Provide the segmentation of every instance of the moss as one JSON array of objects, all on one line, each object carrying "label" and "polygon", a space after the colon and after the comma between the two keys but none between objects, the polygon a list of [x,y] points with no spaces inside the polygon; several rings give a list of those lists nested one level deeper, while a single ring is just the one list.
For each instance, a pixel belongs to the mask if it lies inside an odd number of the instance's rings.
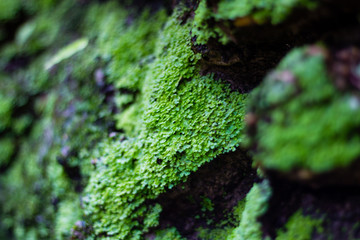
[{"label": "moss", "polygon": [[191,31],[193,36],[196,37],[196,43],[201,44],[206,44],[210,38],[220,38],[222,42],[222,43],[226,44],[229,40],[223,32],[217,27],[216,26],[212,28],[210,27],[208,22],[212,19],[214,15],[211,10],[207,5],[206,0],[201,0],[198,7],[197,10],[196,8],[193,24],[192,30]]},{"label": "moss", "polygon": [[86,178],[92,168],[89,157],[92,148],[98,139],[107,137],[107,130],[111,122],[109,108],[103,107],[104,97],[94,81],[89,81],[89,73],[94,72],[100,61],[96,61],[95,48],[82,50],[73,55],[68,55],[49,70],[45,69],[45,63],[74,38],[74,31],[81,35],[83,30],[68,24],[74,22],[82,22],[81,15],[87,8],[72,8],[78,4],[73,1],[61,1],[55,9],[49,10],[56,1],[37,1],[40,10],[34,10],[35,15],[25,19],[23,25],[16,30],[16,37],[14,41],[1,46],[0,74],[1,78],[0,91],[1,102],[0,107],[0,148],[2,152],[0,184],[0,200],[1,228],[8,239],[67,239],[74,221],[82,217],[82,210],[78,196],[82,186],[86,182]]},{"label": "moss", "polygon": [[10,160],[10,158],[14,152],[15,148],[14,145],[14,139],[13,139],[10,137],[6,137],[1,139],[0,140],[0,147],[1,145],[0,152],[0,166],[8,164]]},{"label": "moss", "polygon": [[322,219],[312,219],[311,217],[307,216],[303,216],[301,209],[291,216],[287,223],[286,222],[285,229],[287,230],[282,230],[278,231],[277,235],[276,240],[309,240],[313,238],[313,233],[316,229],[317,232],[322,232],[322,226],[321,228]]},{"label": "moss", "polygon": [[56,239],[69,239],[71,235],[71,230],[77,221],[78,221],[82,218],[81,214],[82,212],[80,208],[79,207],[80,205],[79,198],[75,196],[71,197],[73,198],[68,197],[68,199],[63,201],[59,204],[59,208],[55,221],[55,233]]},{"label": "moss", "polygon": [[214,209],[214,205],[211,200],[212,199],[206,198],[208,197],[203,197],[202,204],[201,202],[202,207],[201,209],[203,212],[208,211],[213,211]]},{"label": "moss", "polygon": [[307,169],[317,173],[347,166],[360,156],[360,141],[356,131],[360,123],[360,110],[356,93],[346,91],[344,92],[337,90],[328,73],[325,63],[324,54],[308,54],[312,47],[305,47],[294,50],[285,57],[279,65],[252,94],[249,111],[254,113],[258,119],[256,135],[249,138],[252,143],[256,141],[258,145],[254,155],[254,160],[267,168],[287,171],[298,168]]},{"label": "moss", "polygon": [[261,223],[258,222],[258,218],[263,215],[266,211],[268,207],[268,201],[271,195],[271,189],[268,180],[264,180],[261,184],[254,184],[254,185],[246,197],[246,204],[244,210],[243,210],[241,219],[239,224],[227,238],[229,240],[258,240],[262,239]]},{"label": "moss", "polygon": [[157,205],[146,204],[146,200],[154,199],[162,192],[185,180],[188,175],[204,163],[209,161],[219,154],[234,150],[242,140],[242,126],[245,96],[238,93],[231,92],[227,85],[213,80],[210,76],[203,77],[198,74],[197,62],[199,57],[192,52],[189,32],[190,24],[178,25],[175,15],[168,21],[164,30],[157,40],[157,47],[155,53],[156,59],[149,67],[142,90],[144,111],[140,116],[141,130],[136,138],[130,138],[120,143],[114,142],[104,143],[99,155],[101,159],[96,173],[92,176],[87,191],[88,195],[86,199],[88,215],[93,219],[96,234],[107,234],[108,237],[122,239],[139,239],[144,232],[157,225],[158,211],[155,211]]},{"label": "moss", "polygon": [[169,240],[167,239],[176,240],[184,240],[187,238],[183,238],[177,230],[177,229],[173,227],[171,228],[170,228],[156,232],[156,236],[154,240]]},{"label": "moss", "polygon": [[143,101],[141,92],[143,83],[150,64],[154,59],[154,49],[156,45],[158,34],[166,19],[166,13],[162,10],[152,15],[148,10],[144,10],[139,18],[134,18],[132,10],[129,12],[122,10],[115,2],[111,2],[102,6],[97,5],[93,6],[88,13],[85,28],[89,35],[96,35],[96,45],[98,49],[98,54],[108,65],[105,73],[108,78],[107,81],[112,84],[121,91],[116,93],[116,106],[119,112],[116,116],[117,122],[116,127],[125,131],[128,136],[136,136],[139,131],[138,126],[142,126],[139,122],[143,109],[142,103]]},{"label": "moss", "polygon": [[316,1],[310,0],[283,0],[274,2],[270,0],[265,1],[261,0],[252,1],[250,0],[221,0],[218,5],[218,11],[215,15],[217,19],[233,19],[250,16],[253,16],[256,22],[260,23],[265,21],[270,20],[272,24],[277,24],[285,20],[288,15],[292,12],[294,8],[303,8],[314,9],[317,5]]},{"label": "moss", "polygon": [[14,18],[18,10],[20,9],[21,5],[21,1],[19,0],[4,0],[0,2],[0,22]]},{"label": "moss", "polygon": [[[285,20],[291,13],[294,9],[305,8],[311,10],[315,9],[317,5],[317,2],[312,0],[283,0],[274,2],[270,0],[265,1],[261,0],[256,1],[248,0],[225,0],[219,1],[216,7],[208,8],[206,0],[201,0],[195,13],[192,31],[192,35],[196,38],[196,44],[206,44],[210,38],[218,39],[221,44],[228,44],[232,37],[230,33],[232,24],[229,24],[229,21],[234,21],[235,26],[242,26],[242,20],[246,26],[254,23],[259,24],[263,24],[270,21],[273,25],[279,24]],[[224,33],[224,28],[229,29]]]},{"label": "moss", "polygon": [[197,237],[203,240],[221,240],[226,239],[231,235],[235,228],[240,222],[241,220],[242,214],[245,208],[245,204],[246,202],[244,198],[243,200],[239,201],[237,205],[234,207],[230,213],[226,215],[225,219],[216,224],[215,227],[211,228],[201,228],[197,229],[198,234]]}]

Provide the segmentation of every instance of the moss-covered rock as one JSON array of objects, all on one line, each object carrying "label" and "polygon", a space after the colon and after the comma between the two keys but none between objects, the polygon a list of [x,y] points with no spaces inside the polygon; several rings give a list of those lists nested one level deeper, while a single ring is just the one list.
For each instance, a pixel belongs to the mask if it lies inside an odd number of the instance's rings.
[{"label": "moss-covered rock", "polygon": [[[357,47],[338,48],[359,42],[357,2],[349,0],[346,4],[336,1],[284,0],[278,1],[214,0],[191,0],[173,1],[172,10],[168,1],[22,0],[2,0],[0,7],[0,239],[221,239],[297,239],[358,237],[357,215],[359,216],[357,187],[342,192],[335,188],[316,190],[291,182],[289,178],[310,180],[311,185],[322,188],[321,184],[347,179],[346,184],[355,186],[358,181],[359,151],[359,66],[360,52]],[[251,167],[251,158],[240,145],[244,142],[244,117],[247,103],[249,111],[246,120],[249,132],[247,143],[254,152],[254,166],[262,166],[258,177]],[[250,92],[291,48],[323,38],[330,51],[314,46],[293,49],[253,92]],[[352,34],[344,34],[350,28]]]},{"label": "moss-covered rock", "polygon": [[[175,15],[168,21],[162,33],[158,38],[157,47],[154,53],[156,59],[149,68],[143,85],[141,106],[144,110],[137,115],[140,132],[137,137],[130,138],[122,142],[112,142],[105,144],[99,156],[101,160],[98,165],[99,170],[94,174],[87,189],[87,212],[93,220],[96,233],[100,235],[105,233],[107,237],[139,239],[142,234],[158,224],[158,216],[161,210],[157,204],[146,204],[150,199],[154,199],[161,193],[186,179],[189,174],[218,155],[235,149],[241,141],[244,111],[244,104],[245,96],[238,93],[231,93],[225,84],[215,81],[209,76],[203,77],[199,75],[197,65],[198,56],[192,52],[189,31],[190,24],[181,25],[177,23],[177,19]],[[112,179],[111,185],[106,179]]]},{"label": "moss-covered rock", "polygon": [[321,47],[312,46],[293,50],[264,81],[251,95],[247,121],[249,125],[249,142],[254,148],[254,162],[265,168],[285,172],[300,169],[305,170],[299,172],[299,177],[306,177],[312,173],[321,173],[348,166],[360,157],[360,143],[357,131],[360,123],[360,114],[358,91],[341,91],[337,89],[326,65],[326,55]]}]

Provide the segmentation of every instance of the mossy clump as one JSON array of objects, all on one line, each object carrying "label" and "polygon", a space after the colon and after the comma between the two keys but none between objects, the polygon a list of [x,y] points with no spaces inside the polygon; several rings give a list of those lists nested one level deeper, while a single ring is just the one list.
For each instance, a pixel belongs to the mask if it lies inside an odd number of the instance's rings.
[{"label": "mossy clump", "polygon": [[261,224],[258,220],[267,210],[268,206],[268,201],[272,193],[272,191],[268,180],[265,180],[261,183],[256,183],[249,192],[246,197],[246,204],[244,209],[242,213],[241,219],[239,224],[226,239],[230,240],[259,240],[263,239],[262,235]]},{"label": "mossy clump", "polygon": [[206,44],[210,38],[219,38],[222,43],[226,44],[229,40],[226,35],[222,32],[220,28],[216,26],[212,28],[213,27],[209,27],[209,21],[214,18],[214,14],[211,9],[211,8],[208,7],[206,2],[207,1],[203,0],[199,3],[197,10],[196,8],[193,24],[192,31],[191,29],[192,36],[196,37],[196,43],[199,44]]},{"label": "mossy clump", "polygon": [[239,225],[244,209],[245,209],[246,199],[241,199],[238,203],[232,210],[231,212],[227,214],[225,219],[216,224],[215,227],[211,228],[201,228],[197,229],[198,235],[197,235],[200,239],[205,240],[219,240],[228,239],[231,235],[236,227]]},{"label": "mossy clump", "polygon": [[185,180],[188,175],[219,154],[235,150],[242,140],[245,96],[231,91],[227,85],[215,80],[210,76],[200,76],[197,62],[200,56],[194,54],[191,49],[190,31],[191,23],[179,25],[176,14],[167,21],[165,28],[157,39],[157,46],[154,53],[155,59],[148,68],[144,82],[141,89],[143,110],[139,116],[140,132],[136,137],[127,136],[126,140],[115,142],[111,141],[103,143],[98,155],[99,161],[97,166],[98,171],[94,173],[87,188],[86,207],[87,213],[93,221],[96,234],[119,239],[138,239],[152,227],[157,226],[161,206],[154,200],[149,205],[149,200],[156,198],[159,194]]},{"label": "mossy clump", "polygon": [[173,227],[171,228],[170,228],[162,230],[156,232],[156,236],[154,240],[169,240],[167,239],[176,240],[184,240],[187,238],[183,238],[177,230],[177,229]]},{"label": "mossy clump", "polygon": [[218,2],[216,6],[208,6],[209,1],[201,0],[195,12],[192,34],[196,39],[196,44],[206,44],[210,38],[218,39],[221,44],[226,44],[233,40],[233,26],[238,27],[250,26],[255,24],[259,25],[269,23],[276,25],[281,23],[296,9],[304,9],[312,10],[316,8],[318,4],[315,0],[289,0],[273,1],[269,0],[265,1],[261,0],[222,0]]},{"label": "mossy clump", "polygon": [[268,75],[262,84],[252,92],[248,110],[247,120],[249,137],[248,142],[253,148],[254,162],[268,169],[280,170],[284,172],[297,169],[302,169],[317,173],[333,170],[340,167],[345,167],[360,158],[360,139],[358,131],[360,124],[360,103],[358,90],[344,91],[337,89],[326,65],[326,53],[321,47],[311,46],[295,49],[288,54],[274,71]]},{"label": "mossy clump", "polygon": [[255,22],[261,23],[270,20],[272,24],[278,24],[285,20],[288,15],[296,8],[302,8],[313,9],[317,6],[317,2],[313,0],[283,0],[277,1],[265,0],[221,0],[218,5],[218,10],[215,15],[216,19],[231,19],[233,20],[237,18],[252,16]]},{"label": "mossy clump", "polygon": [[277,234],[276,240],[311,240],[313,235],[314,231],[318,232],[322,232],[322,228],[321,225],[323,220],[321,219],[314,219],[309,216],[305,216],[303,215],[301,210],[299,210],[293,214],[288,221],[285,226],[285,230],[279,230]]}]

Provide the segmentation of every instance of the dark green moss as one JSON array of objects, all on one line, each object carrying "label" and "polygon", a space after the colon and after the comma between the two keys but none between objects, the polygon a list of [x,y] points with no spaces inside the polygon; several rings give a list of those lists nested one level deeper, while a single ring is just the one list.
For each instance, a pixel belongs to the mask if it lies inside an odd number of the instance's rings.
[{"label": "dark green moss", "polygon": [[[218,2],[216,6],[209,7],[206,0],[201,0],[195,14],[192,32],[193,36],[196,37],[196,42],[199,44],[206,44],[210,38],[218,39],[222,44],[226,44],[231,40],[231,26],[242,27],[254,24],[261,25],[270,22],[274,25],[279,24],[285,20],[295,9],[304,8],[311,10],[317,7],[317,2],[312,0],[292,0],[272,1],[254,0],[250,1],[238,0],[223,0]],[[214,22],[220,23],[222,24],[214,24]],[[228,29],[224,31],[225,27]],[[230,24],[229,22],[234,22]]]}]

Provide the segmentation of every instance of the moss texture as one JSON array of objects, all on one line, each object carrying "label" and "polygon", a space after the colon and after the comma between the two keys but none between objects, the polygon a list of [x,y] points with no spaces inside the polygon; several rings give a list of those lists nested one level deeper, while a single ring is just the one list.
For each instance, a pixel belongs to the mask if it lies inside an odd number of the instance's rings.
[{"label": "moss texture", "polygon": [[[139,136],[135,138],[130,138],[120,143],[111,142],[102,148],[100,168],[91,179],[87,190],[88,194],[88,213],[93,220],[96,233],[106,232],[108,236],[137,239],[150,228],[158,225],[158,216],[161,210],[159,205],[146,206],[146,200],[155,198],[166,189],[186,180],[186,176],[221,153],[232,151],[240,144],[242,137],[242,122],[244,114],[244,104],[245,96],[237,93],[231,93],[227,86],[207,76],[203,77],[199,75],[196,63],[199,57],[192,52],[190,47],[189,24],[181,25],[176,22],[176,16],[172,16],[168,21],[159,39],[155,54],[156,59],[149,68],[145,81],[143,91],[143,102],[138,107],[143,106],[143,115],[137,115],[137,123],[141,125]],[[113,179],[111,184],[105,179]],[[219,117],[222,121],[216,121]]]},{"label": "moss texture", "polygon": [[[353,238],[358,237],[357,224],[353,221],[359,213],[356,207],[349,218],[347,212],[359,198],[355,188],[340,194],[336,187],[323,196],[293,183],[295,189],[285,188],[294,171],[305,179],[317,174],[330,174],[357,165],[360,154],[360,114],[359,81],[360,51],[357,47],[344,47],[340,44],[291,48],[314,39],[314,35],[295,42],[296,32],[302,30],[301,21],[295,20],[299,13],[317,14],[305,21],[304,25],[333,13],[331,4],[307,0],[255,1],[240,0],[202,1],[173,1],[172,8],[166,1],[24,0],[0,0],[0,239],[145,239],[154,240],[177,239],[242,240],[279,239],[322,239],[342,235],[329,228],[350,230]],[[266,77],[263,67],[272,68],[284,54],[284,40],[271,35],[274,30],[285,29],[292,33],[292,43],[286,46],[288,53]],[[359,27],[358,14],[351,5],[338,9],[346,13],[339,24],[348,23],[343,29]],[[168,202],[178,198],[197,203],[187,209],[177,200],[178,209],[171,210]],[[258,47],[263,41],[253,37],[259,30],[270,36],[271,44]],[[198,178],[211,179],[202,181],[208,193],[193,184]],[[251,75],[265,79],[253,90],[257,82],[246,78]],[[255,49],[264,49],[270,59],[266,59]],[[251,163],[258,168],[259,177],[250,169]],[[357,42],[345,39],[346,46]],[[339,215],[328,214],[340,208]],[[237,169],[232,174],[229,170],[234,165]],[[187,222],[193,216],[199,221]],[[288,194],[278,189],[290,189]],[[290,200],[284,206],[282,199]],[[324,210],[319,202],[329,208]]]}]

